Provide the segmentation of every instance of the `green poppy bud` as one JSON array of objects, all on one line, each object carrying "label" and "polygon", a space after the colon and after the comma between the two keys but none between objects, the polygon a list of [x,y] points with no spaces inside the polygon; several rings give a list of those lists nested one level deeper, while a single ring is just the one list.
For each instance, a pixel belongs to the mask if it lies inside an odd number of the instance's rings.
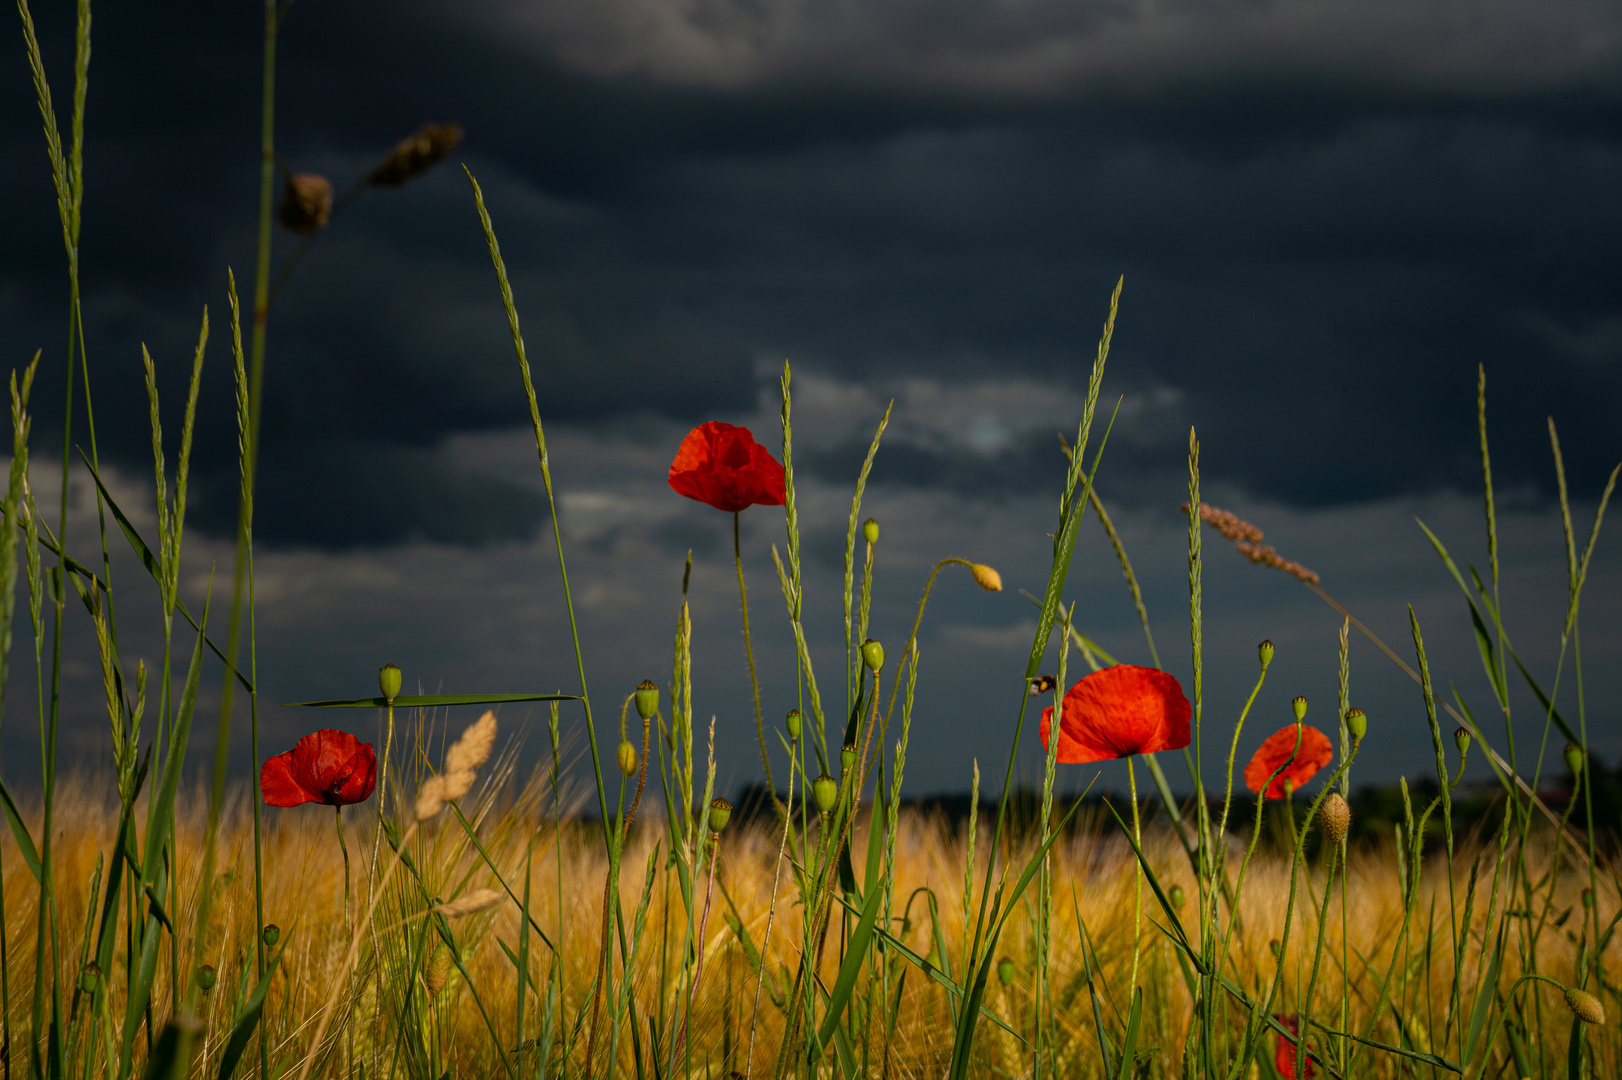
[{"label": "green poppy bud", "polygon": [[864,663],[870,671],[876,672],[882,668],[884,661],[885,654],[883,646],[877,641],[872,639],[867,639],[861,646],[861,654]]},{"label": "green poppy bud", "polygon": [[264,927],[262,931],[262,937],[263,943],[267,946],[275,946],[279,940],[281,931],[278,925],[270,924]]},{"label": "green poppy bud", "polygon": [[1567,743],[1564,752],[1565,761],[1570,772],[1575,776],[1580,775],[1583,770],[1584,760],[1584,754],[1582,748],[1574,743]]},{"label": "green poppy bud", "polygon": [[1292,699],[1291,705],[1295,719],[1299,722],[1303,721],[1307,710],[1308,703],[1306,697],[1298,695]]},{"label": "green poppy bud", "polygon": [[98,964],[92,962],[84,965],[79,975],[78,986],[81,991],[88,994],[94,994],[99,987],[102,974]]},{"label": "green poppy bud", "polygon": [[212,989],[217,981],[217,975],[215,969],[209,965],[201,965],[196,972],[196,979],[199,986],[205,991]]},{"label": "green poppy bud", "polygon": [[708,813],[708,828],[714,834],[718,834],[724,830],[730,819],[733,809],[732,804],[723,797],[716,797],[711,801]]},{"label": "green poppy bud", "polygon": [[399,693],[402,683],[402,673],[399,667],[391,663],[383,666],[379,672],[379,684],[382,696],[387,701],[391,702]]},{"label": "green poppy bud", "polygon": [[1260,661],[1260,665],[1263,671],[1268,668],[1274,655],[1275,647],[1270,640],[1263,640],[1258,647],[1258,652]]},{"label": "green poppy bud", "polygon": [[800,710],[795,709],[788,711],[785,723],[791,739],[798,740],[801,736],[803,729],[803,719]]},{"label": "green poppy bud", "polygon": [[1175,910],[1181,910],[1186,902],[1186,895],[1184,889],[1179,885],[1174,884],[1169,891],[1169,899]]},{"label": "green poppy bud", "polygon": [[1462,727],[1456,729],[1453,738],[1457,749],[1461,757],[1466,753],[1471,742],[1471,733],[1466,729]]},{"label": "green poppy bud", "polygon": [[618,767],[624,776],[629,777],[636,773],[638,756],[637,749],[630,740],[622,740],[618,746],[616,755]]},{"label": "green poppy bud", "polygon": [[838,797],[838,782],[832,777],[824,773],[812,780],[812,791],[814,801],[820,813],[827,814],[833,809]]},{"label": "green poppy bud", "polygon": [[997,964],[997,976],[1002,986],[1008,987],[1014,982],[1017,972],[1016,964],[1007,957],[1002,957]]},{"label": "green poppy bud", "polygon": [[645,680],[635,688],[634,695],[635,705],[639,716],[645,721],[651,720],[658,708],[659,687],[650,680]]},{"label": "green poppy bud", "polygon": [[863,522],[862,527],[863,538],[867,544],[875,544],[879,536],[879,526],[875,519],[870,517]]},{"label": "green poppy bud", "polygon": [[1592,889],[1586,887],[1581,894],[1581,898],[1583,906],[1590,909],[1594,908],[1594,895]]},{"label": "green poppy bud", "polygon": [[857,750],[854,744],[847,744],[840,750],[841,775],[849,775],[854,767],[857,756]]},{"label": "green poppy bud", "polygon": [[1366,734],[1367,728],[1367,717],[1362,709],[1354,707],[1348,711],[1345,717],[1345,721],[1349,734],[1354,742],[1360,742]]}]

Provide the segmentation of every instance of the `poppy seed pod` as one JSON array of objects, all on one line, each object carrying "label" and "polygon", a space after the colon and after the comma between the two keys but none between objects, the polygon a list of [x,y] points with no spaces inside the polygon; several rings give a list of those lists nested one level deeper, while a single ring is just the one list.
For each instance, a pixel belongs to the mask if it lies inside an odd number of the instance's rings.
[{"label": "poppy seed pod", "polygon": [[638,756],[636,747],[629,739],[620,741],[616,753],[617,765],[624,776],[629,777],[636,773]]},{"label": "poppy seed pod", "polygon": [[1174,909],[1181,910],[1186,902],[1186,895],[1184,889],[1179,885],[1174,884],[1169,891],[1169,898]]},{"label": "poppy seed pod", "polygon": [[1564,990],[1565,999],[1573,1014],[1586,1024],[1600,1025],[1605,1023],[1605,1013],[1601,1002],[1591,994],[1574,987],[1569,987]]},{"label": "poppy seed pod", "polygon": [[840,750],[840,759],[842,775],[848,775],[855,766],[857,755],[855,744],[846,744]]},{"label": "poppy seed pod", "polygon": [[211,990],[217,982],[217,972],[211,965],[201,965],[196,972],[196,980],[199,987],[205,991]]},{"label": "poppy seed pod", "polygon": [[382,696],[387,701],[391,702],[399,693],[402,683],[402,671],[397,665],[390,663],[383,666],[379,672],[379,685]]},{"label": "poppy seed pod", "polygon": [[639,717],[645,721],[650,720],[657,713],[658,703],[659,687],[650,680],[645,680],[635,688],[634,695],[635,706]]},{"label": "poppy seed pod", "polygon": [[1471,742],[1471,733],[1466,729],[1462,727],[1456,729],[1453,738],[1457,749],[1461,757],[1466,753]]},{"label": "poppy seed pod", "polygon": [[276,945],[279,940],[281,932],[279,927],[275,924],[269,924],[264,927],[262,931],[262,940],[267,947],[272,947]]},{"label": "poppy seed pod", "polygon": [[994,568],[984,564],[971,564],[970,570],[975,581],[983,590],[993,592],[1001,592],[1003,587],[1000,575]]},{"label": "poppy seed pod", "polygon": [[1332,844],[1338,844],[1346,837],[1351,821],[1351,811],[1344,798],[1338,793],[1331,793],[1320,806],[1319,822],[1325,836]]},{"label": "poppy seed pod", "polygon": [[1292,699],[1291,705],[1295,719],[1299,722],[1303,720],[1306,714],[1308,704],[1307,699],[1303,696],[1298,695]]},{"label": "poppy seed pod", "polygon": [[1583,770],[1584,760],[1584,754],[1582,748],[1576,744],[1568,742],[1565,747],[1564,756],[1568,769],[1574,777],[1580,775]]},{"label": "poppy seed pod", "polygon": [[78,985],[80,991],[89,994],[95,993],[99,987],[102,974],[98,964],[93,962],[85,964],[82,968],[79,976]]},{"label": "poppy seed pod", "polygon": [[832,777],[824,773],[812,780],[812,791],[814,801],[820,813],[827,814],[833,809],[838,797],[838,782]]},{"label": "poppy seed pod", "polygon": [[791,739],[798,740],[801,736],[803,729],[803,719],[800,710],[794,709],[787,713],[785,721],[786,727]]},{"label": "poppy seed pod", "polygon": [[1008,987],[1014,982],[1017,972],[1016,966],[1010,958],[1004,957],[997,962],[997,976],[1002,986]]},{"label": "poppy seed pod", "polygon": [[1264,672],[1267,669],[1273,658],[1275,647],[1270,640],[1263,640],[1258,647],[1258,653],[1261,667]]},{"label": "poppy seed pod", "polygon": [[715,797],[710,804],[707,821],[709,829],[713,834],[718,834],[724,830],[730,819],[733,809],[732,804],[723,797]]},{"label": "poppy seed pod", "polygon": [[862,534],[864,539],[867,544],[875,544],[879,537],[879,526],[875,519],[870,517],[862,523]]},{"label": "poppy seed pod", "polygon": [[869,671],[876,672],[883,667],[885,654],[883,646],[876,640],[869,638],[861,644],[861,655],[864,663]]},{"label": "poppy seed pod", "polygon": [[1360,742],[1366,734],[1367,726],[1367,717],[1362,709],[1354,707],[1348,711],[1345,717],[1345,721],[1349,734],[1354,742]]}]

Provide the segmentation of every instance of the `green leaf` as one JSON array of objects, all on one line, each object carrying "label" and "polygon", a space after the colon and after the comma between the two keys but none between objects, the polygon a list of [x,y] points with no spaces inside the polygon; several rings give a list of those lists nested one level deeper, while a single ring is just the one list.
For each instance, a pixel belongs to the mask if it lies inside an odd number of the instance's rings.
[{"label": "green leaf", "polygon": [[811,1057],[813,1061],[820,1060],[824,1048],[832,1037],[851,994],[857,978],[868,959],[868,949],[873,933],[874,923],[884,890],[875,885],[870,891],[846,950],[845,959],[840,968],[830,995],[824,1021],[812,1047]]},{"label": "green leaf", "polygon": [[1143,1002],[1143,991],[1141,987],[1135,989],[1126,1030],[1116,1080],[1132,1080],[1136,1059],[1136,1047]]},{"label": "green leaf", "polygon": [[1584,1040],[1583,1021],[1579,1018],[1574,1016],[1568,1041],[1567,1060],[1567,1080],[1583,1080],[1581,1068],[1583,1044]]},{"label": "green leaf", "polygon": [[283,935],[276,951],[267,964],[264,973],[240,1011],[233,1025],[231,1035],[221,1058],[218,1080],[230,1080],[262,1015],[264,1003],[273,977],[278,969],[280,959],[291,937],[290,932]]},{"label": "green leaf", "polygon": [[21,853],[36,882],[40,881],[42,870],[37,850],[22,820],[14,799],[4,782],[0,779],[0,805],[4,810]]},{"label": "green leaf", "polygon": [[1467,1067],[1473,1059],[1480,1035],[1487,1019],[1498,979],[1503,943],[1503,932],[1501,929],[1486,973],[1477,982],[1479,989],[1461,1056],[1462,1063]]},{"label": "green leaf", "polygon": [[[520,702],[582,700],[578,695],[552,694],[470,694],[466,695],[399,695],[392,700],[395,707],[432,707],[458,705],[493,704]],[[384,708],[390,703],[382,697],[288,703],[281,707],[360,708]]]}]

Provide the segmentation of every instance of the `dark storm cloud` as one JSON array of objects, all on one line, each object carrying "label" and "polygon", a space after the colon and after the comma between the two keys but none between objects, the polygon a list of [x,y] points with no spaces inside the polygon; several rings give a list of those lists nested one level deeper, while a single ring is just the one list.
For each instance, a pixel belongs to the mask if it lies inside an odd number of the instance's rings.
[{"label": "dark storm cloud", "polygon": [[[1487,365],[1501,482],[1550,490],[1543,416],[1557,416],[1576,486],[1593,487],[1617,453],[1622,363],[1622,207],[1618,16],[1604,5],[1501,6],[1470,28],[1447,22],[1439,5],[1328,5],[1295,26],[1257,5],[1143,9],[1127,5],[876,4],[862,24],[824,3],[678,5],[617,0],[599,5],[297,5],[282,33],[278,141],[292,167],[328,172],[341,189],[424,118],[461,120],[511,268],[545,417],[607,423],[646,412],[684,421],[752,407],[759,363],[788,359],[889,394],[910,378],[963,386],[994,375],[1077,400],[1115,276],[1127,278],[1105,401],[1175,391],[1176,409],[1123,414],[1107,459],[1115,489],[1130,501],[1144,477],[1176,470],[1187,423],[1198,425],[1213,475],[1260,498],[1314,506],[1471,484],[1477,465],[1472,444],[1474,367]],[[259,534],[268,542],[341,548],[423,538],[458,543],[532,536],[545,502],[528,484],[449,458],[448,439],[527,425],[509,341],[465,183],[452,162],[405,191],[368,193],[317,242],[272,316]],[[223,268],[251,290],[259,31],[252,7],[97,12],[83,264],[103,454],[146,469],[137,343],[150,344],[174,409],[203,302],[215,326],[200,439],[201,526],[227,527],[232,476]],[[0,336],[11,359],[62,347],[62,254],[27,73],[15,48],[0,82],[8,207],[0,271]],[[896,430],[874,483],[987,496],[1046,487],[1061,467],[1052,433],[1075,422],[1025,423],[1018,399],[951,414],[956,431]],[[61,107],[69,27],[55,11],[39,13]],[[827,477],[852,475],[866,436],[806,457]],[[60,364],[46,363],[39,394],[57,401]]]}]

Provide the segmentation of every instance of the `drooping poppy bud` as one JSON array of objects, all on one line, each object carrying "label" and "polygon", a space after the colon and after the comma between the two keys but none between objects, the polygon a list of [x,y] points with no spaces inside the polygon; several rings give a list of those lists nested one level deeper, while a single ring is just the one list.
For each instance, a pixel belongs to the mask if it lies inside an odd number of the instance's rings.
[{"label": "drooping poppy bud", "polygon": [[1172,905],[1176,910],[1181,910],[1184,906],[1186,899],[1185,890],[1179,885],[1174,884],[1169,891],[1169,898]]},{"label": "drooping poppy bud", "polygon": [[1320,806],[1319,821],[1325,837],[1333,844],[1339,844],[1347,834],[1351,820],[1351,811],[1344,798],[1337,792],[1329,795]]},{"label": "drooping poppy bud", "polygon": [[1295,719],[1299,722],[1303,720],[1307,710],[1308,703],[1306,697],[1298,695],[1292,699],[1291,705]]},{"label": "drooping poppy bud", "polygon": [[885,654],[883,646],[876,640],[869,638],[861,644],[861,655],[864,663],[869,671],[876,672],[883,667]]},{"label": "drooping poppy bud", "polygon": [[864,539],[867,544],[876,544],[879,537],[879,526],[875,519],[870,517],[862,523],[862,534]]},{"label": "drooping poppy bud", "polygon": [[713,834],[718,834],[724,830],[729,821],[733,811],[732,804],[723,797],[715,797],[710,804],[707,821],[709,829]]},{"label": "drooping poppy bud", "polygon": [[1367,728],[1367,717],[1362,709],[1354,707],[1348,711],[1345,717],[1345,721],[1349,734],[1354,742],[1360,742],[1366,734]]},{"label": "drooping poppy bud", "polygon": [[1471,742],[1471,735],[1469,731],[1462,727],[1456,729],[1453,737],[1457,750],[1461,757],[1467,752]]},{"label": "drooping poppy bud", "polygon": [[855,744],[846,744],[840,750],[841,775],[849,775],[854,767],[857,757],[857,750]]},{"label": "drooping poppy bud", "polygon": [[275,924],[268,924],[263,928],[261,936],[264,943],[267,947],[273,947],[278,943],[281,932],[279,927]]},{"label": "drooping poppy bud", "polygon": [[382,697],[387,701],[391,702],[399,693],[402,683],[402,671],[397,665],[390,663],[383,666],[379,672],[379,684]]},{"label": "drooping poppy bud", "polygon": [[1258,653],[1261,667],[1263,671],[1267,670],[1274,655],[1275,647],[1270,640],[1263,640],[1258,647]]},{"label": "drooping poppy bud", "polygon": [[1017,976],[1017,969],[1015,963],[1009,958],[1005,956],[997,962],[997,973],[999,981],[1003,987],[1011,986]]},{"label": "drooping poppy bud", "polygon": [[813,799],[820,813],[827,814],[833,809],[838,797],[838,782],[832,777],[824,773],[816,777],[812,782]]},{"label": "drooping poppy bud", "polygon": [[1576,744],[1568,742],[1565,747],[1564,756],[1568,769],[1575,778],[1583,772],[1584,759],[1583,749]]},{"label": "drooping poppy bud", "polygon": [[200,988],[205,991],[211,990],[216,985],[217,975],[216,971],[211,965],[201,965],[196,972],[196,979]]},{"label": "drooping poppy bud", "polygon": [[634,695],[635,706],[639,717],[645,721],[651,720],[657,711],[658,705],[659,687],[650,680],[645,679],[635,688]]},{"label": "drooping poppy bud", "polygon": [[993,592],[1001,592],[1003,587],[999,572],[987,564],[971,564],[970,570],[974,580],[983,590]]},{"label": "drooping poppy bud", "polygon": [[616,756],[618,767],[624,776],[629,777],[636,773],[638,756],[636,747],[629,739],[621,741],[617,747]]},{"label": "drooping poppy bud", "polygon": [[278,207],[278,220],[286,231],[299,235],[311,235],[326,227],[330,218],[333,202],[333,190],[330,180],[312,172],[287,175],[282,203]]},{"label": "drooping poppy bud", "polygon": [[1605,1022],[1605,1011],[1600,1001],[1592,995],[1576,987],[1567,987],[1564,992],[1565,999],[1573,1014],[1586,1024],[1602,1026]]},{"label": "drooping poppy bud", "polygon": [[799,709],[788,710],[785,721],[786,727],[791,739],[798,740],[801,736],[803,729],[803,718]]}]

